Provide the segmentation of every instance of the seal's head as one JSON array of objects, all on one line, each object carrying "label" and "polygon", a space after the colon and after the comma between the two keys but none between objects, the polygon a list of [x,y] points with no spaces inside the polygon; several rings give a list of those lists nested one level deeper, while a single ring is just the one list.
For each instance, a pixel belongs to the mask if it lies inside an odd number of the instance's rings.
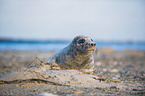
[{"label": "seal's head", "polygon": [[95,42],[92,42],[94,41],[90,38],[86,36],[81,36],[83,35],[79,36],[78,36],[74,38],[71,44],[72,46],[73,44],[74,48],[77,48],[75,49],[82,53],[90,53],[94,51],[95,49],[96,51],[96,46]]}]

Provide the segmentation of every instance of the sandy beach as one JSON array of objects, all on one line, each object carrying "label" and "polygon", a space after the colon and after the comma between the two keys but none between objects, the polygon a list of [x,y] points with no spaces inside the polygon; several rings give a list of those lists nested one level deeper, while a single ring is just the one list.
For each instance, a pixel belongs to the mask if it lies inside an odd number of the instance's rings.
[{"label": "sandy beach", "polygon": [[[13,95],[18,96],[29,95],[36,96],[42,92],[49,92],[47,93],[52,95],[69,96],[79,96],[88,95],[86,96],[95,95],[138,95],[142,96],[145,95],[145,51],[131,50],[116,51],[112,49],[106,48],[101,48],[103,49],[99,49],[98,54],[94,51],[95,67],[96,69],[94,73],[96,76],[101,77],[100,81],[96,80],[96,84],[101,84],[100,86],[96,85],[97,86],[83,86],[76,85],[71,86],[71,83],[69,86],[61,84],[56,84],[48,82],[33,80],[17,82],[9,83],[0,82],[0,95]],[[35,59],[36,55],[41,61],[46,62],[57,52],[53,51],[13,51],[9,50],[11,51],[0,51],[0,76],[2,76],[17,70],[19,70],[33,64],[40,64],[39,60],[32,61]],[[92,84],[93,85],[93,81]]]}]

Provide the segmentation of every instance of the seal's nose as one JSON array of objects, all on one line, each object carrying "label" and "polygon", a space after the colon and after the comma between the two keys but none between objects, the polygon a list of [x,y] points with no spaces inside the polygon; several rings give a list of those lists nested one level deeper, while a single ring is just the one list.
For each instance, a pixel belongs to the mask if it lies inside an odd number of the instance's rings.
[{"label": "seal's nose", "polygon": [[95,43],[91,43],[88,45],[92,46],[96,46],[96,44]]}]

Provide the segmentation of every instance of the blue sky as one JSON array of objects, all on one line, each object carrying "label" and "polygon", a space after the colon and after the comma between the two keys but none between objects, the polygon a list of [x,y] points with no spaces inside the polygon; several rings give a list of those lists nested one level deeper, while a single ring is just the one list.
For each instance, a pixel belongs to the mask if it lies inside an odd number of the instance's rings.
[{"label": "blue sky", "polygon": [[79,35],[86,35],[96,40],[111,41],[111,40],[124,41],[145,41],[145,0],[0,0],[0,38],[4,38],[27,39],[43,39],[41,40],[50,39],[63,39],[70,40],[76,36]]}]

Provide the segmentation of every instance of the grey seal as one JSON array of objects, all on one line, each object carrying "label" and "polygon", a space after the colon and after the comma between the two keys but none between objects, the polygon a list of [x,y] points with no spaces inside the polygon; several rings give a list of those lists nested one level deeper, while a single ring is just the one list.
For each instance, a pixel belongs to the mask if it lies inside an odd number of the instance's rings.
[{"label": "grey seal", "polygon": [[92,52],[96,50],[96,45],[91,38],[87,36],[84,36],[80,35],[82,36],[76,36],[69,45],[57,52],[48,62],[49,64],[58,66],[62,69],[75,69],[79,70],[82,69],[93,68],[94,66],[94,60]]}]

